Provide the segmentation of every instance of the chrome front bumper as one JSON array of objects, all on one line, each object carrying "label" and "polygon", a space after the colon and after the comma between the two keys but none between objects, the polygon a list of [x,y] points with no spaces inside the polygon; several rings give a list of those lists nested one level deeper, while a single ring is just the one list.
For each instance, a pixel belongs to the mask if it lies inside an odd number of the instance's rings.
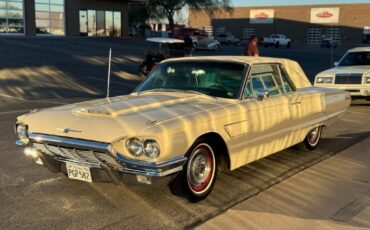
[{"label": "chrome front bumper", "polygon": [[65,164],[69,162],[89,167],[93,175],[93,181],[100,182],[126,183],[160,185],[167,184],[182,170],[187,158],[181,157],[174,158],[167,161],[156,163],[146,162],[130,159],[118,153],[117,156],[113,156],[108,150],[109,144],[105,143],[88,141],[42,134],[29,133],[29,137],[30,141],[27,145],[19,141],[16,142],[17,146],[25,146],[25,152],[31,153],[36,162],[41,162],[53,172],[65,172]]}]

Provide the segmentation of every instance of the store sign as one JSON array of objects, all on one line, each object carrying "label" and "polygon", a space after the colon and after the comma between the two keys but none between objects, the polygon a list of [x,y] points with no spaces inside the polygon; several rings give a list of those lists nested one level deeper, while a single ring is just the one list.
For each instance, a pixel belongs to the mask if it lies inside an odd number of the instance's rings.
[{"label": "store sign", "polygon": [[338,23],[339,21],[339,8],[337,7],[331,7],[329,8],[311,8],[311,17],[310,22],[313,23]]},{"label": "store sign", "polygon": [[273,23],[274,15],[274,10],[272,9],[253,9],[255,10],[250,10],[250,23],[253,24],[271,24]]}]

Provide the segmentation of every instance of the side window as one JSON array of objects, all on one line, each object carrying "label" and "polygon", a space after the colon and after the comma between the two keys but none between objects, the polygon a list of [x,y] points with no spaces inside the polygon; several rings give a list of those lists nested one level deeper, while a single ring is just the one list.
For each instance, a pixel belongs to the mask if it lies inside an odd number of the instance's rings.
[{"label": "side window", "polygon": [[279,66],[283,88],[282,89],[286,92],[284,93],[289,93],[296,90],[295,89],[295,88],[293,84],[290,79],[290,78],[285,70],[282,66]]},{"label": "side window", "polygon": [[280,77],[280,73],[278,65],[274,64],[263,64],[261,65],[255,65],[251,67],[250,75],[249,75],[248,79],[244,93],[244,98],[256,98],[258,90],[268,90],[270,96],[276,96],[284,93],[282,81]]}]

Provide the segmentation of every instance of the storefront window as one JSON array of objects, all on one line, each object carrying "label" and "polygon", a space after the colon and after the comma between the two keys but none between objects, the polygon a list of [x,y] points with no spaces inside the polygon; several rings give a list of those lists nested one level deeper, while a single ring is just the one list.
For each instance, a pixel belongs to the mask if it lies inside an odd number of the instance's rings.
[{"label": "storefront window", "polygon": [[65,35],[64,22],[64,0],[35,0],[35,7],[36,15],[35,13],[36,23],[36,33],[39,35],[45,34],[48,35]]},{"label": "storefront window", "polygon": [[24,15],[23,11],[24,5],[23,0],[0,0],[0,34],[24,34]]},{"label": "storefront window", "polygon": [[[84,36],[88,35],[89,36],[100,36],[113,37],[117,37],[121,36],[122,32],[121,25],[121,12],[117,11],[113,12],[114,11],[107,11],[85,10],[80,10],[79,14],[80,16],[80,34]],[[87,20],[85,19],[87,14]],[[87,28],[86,27],[87,24]],[[86,32],[87,29],[87,33]]]}]

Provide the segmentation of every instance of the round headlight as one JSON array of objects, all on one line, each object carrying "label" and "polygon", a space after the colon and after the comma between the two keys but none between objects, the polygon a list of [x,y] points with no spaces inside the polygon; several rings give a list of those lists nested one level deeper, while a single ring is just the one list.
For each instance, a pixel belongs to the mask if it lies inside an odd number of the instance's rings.
[{"label": "round headlight", "polygon": [[160,153],[160,151],[158,143],[154,140],[148,140],[144,141],[144,151],[147,156],[153,158],[158,157]]},{"label": "round headlight", "polygon": [[27,143],[28,143],[29,139],[28,140],[27,130],[26,126],[20,124],[16,126],[16,132],[18,137],[22,142]]},{"label": "round headlight", "polygon": [[136,156],[140,156],[143,152],[143,144],[140,140],[136,138],[131,138],[133,139],[129,139],[126,143],[126,147],[129,153],[130,153]]}]

